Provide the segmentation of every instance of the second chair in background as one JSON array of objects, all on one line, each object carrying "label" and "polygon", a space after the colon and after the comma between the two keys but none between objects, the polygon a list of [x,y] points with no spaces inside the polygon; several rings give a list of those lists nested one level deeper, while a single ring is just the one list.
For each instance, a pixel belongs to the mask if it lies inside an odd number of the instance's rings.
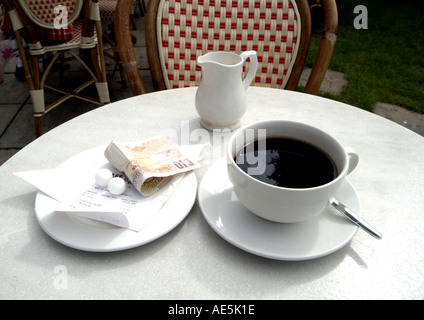
[{"label": "second chair in background", "polygon": [[[36,138],[42,134],[42,116],[69,98],[74,97],[102,105],[110,102],[103,53],[102,39],[96,35],[102,33],[101,23],[98,5],[98,0],[91,0],[55,1],[51,0],[37,1],[21,0],[17,1],[1,0],[10,16],[23,65],[34,109],[35,129]],[[75,88],[69,88],[63,81],[63,63],[70,58],[77,60],[89,74],[90,79],[82,79],[82,83]],[[48,88],[61,94],[61,97],[46,105],[44,88]],[[48,76],[51,70],[58,67],[59,75],[57,83],[49,81]],[[98,93],[93,96],[83,93],[84,89],[94,83]],[[40,61],[43,57],[45,62],[43,72],[40,71]]]}]

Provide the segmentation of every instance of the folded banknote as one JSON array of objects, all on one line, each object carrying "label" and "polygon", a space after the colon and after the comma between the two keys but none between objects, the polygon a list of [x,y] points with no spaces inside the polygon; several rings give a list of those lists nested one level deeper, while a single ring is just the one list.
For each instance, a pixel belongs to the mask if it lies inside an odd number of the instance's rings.
[{"label": "folded banknote", "polygon": [[143,196],[149,196],[155,193],[164,185],[169,181],[172,176],[198,168],[200,166],[198,162],[189,156],[183,153],[177,145],[165,138],[158,137],[143,141],[135,145],[129,146],[116,143],[112,141],[106,149],[104,154],[109,163],[117,169],[125,174],[125,175]]}]

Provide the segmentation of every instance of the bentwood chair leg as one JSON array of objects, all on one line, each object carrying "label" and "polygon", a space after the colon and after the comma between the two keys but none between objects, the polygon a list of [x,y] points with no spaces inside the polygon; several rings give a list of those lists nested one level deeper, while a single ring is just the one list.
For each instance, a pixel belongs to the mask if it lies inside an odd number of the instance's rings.
[{"label": "bentwood chair leg", "polygon": [[135,18],[135,14],[134,13],[130,15],[131,23],[133,27],[133,30],[137,30],[137,27]]},{"label": "bentwood chair leg", "polygon": [[33,74],[34,86],[34,90],[39,90],[40,88],[40,78],[41,80],[40,74],[39,57],[37,56],[32,56],[30,57],[31,61],[31,65]]},{"label": "bentwood chair leg", "polygon": [[102,74],[102,70],[100,69],[98,60],[97,51],[95,47],[94,49],[90,49],[91,64],[94,69],[97,80],[97,81],[102,82],[103,80]]},{"label": "bentwood chair leg", "polygon": [[[31,65],[33,74],[34,84],[34,90],[37,91],[41,89],[41,81],[40,74],[39,57],[37,56],[31,56]],[[41,115],[39,115],[35,116],[35,112],[38,108],[39,101],[35,101],[33,100],[34,107],[35,133],[35,137],[37,138],[41,136],[42,134],[42,119]],[[43,104],[43,108],[45,111],[45,107]]]},{"label": "bentwood chair leg", "polygon": [[35,124],[35,137],[37,138],[41,136],[42,134],[42,117],[40,116],[34,116]]}]

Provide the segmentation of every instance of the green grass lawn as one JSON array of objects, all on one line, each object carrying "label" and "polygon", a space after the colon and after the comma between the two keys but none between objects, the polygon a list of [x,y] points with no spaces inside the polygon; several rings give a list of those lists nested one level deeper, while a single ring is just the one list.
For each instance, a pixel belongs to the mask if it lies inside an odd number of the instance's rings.
[{"label": "green grass lawn", "polygon": [[[416,0],[338,0],[339,16],[339,23],[338,36],[334,53],[330,65],[330,69],[345,73],[349,82],[341,94],[337,96],[325,94],[325,96],[371,111],[375,103],[379,101],[399,105],[420,113],[424,113],[424,1]],[[353,22],[358,14],[354,14],[354,7],[360,4],[366,6],[368,13],[368,29],[355,29]],[[317,51],[322,25],[318,22],[316,29],[317,34],[311,44],[311,49],[307,62],[311,66]]]}]

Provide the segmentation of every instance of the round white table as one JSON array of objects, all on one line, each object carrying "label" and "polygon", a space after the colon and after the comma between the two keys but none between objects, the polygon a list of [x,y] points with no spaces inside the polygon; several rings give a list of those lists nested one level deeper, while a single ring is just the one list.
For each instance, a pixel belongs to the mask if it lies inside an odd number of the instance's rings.
[{"label": "round white table", "polygon": [[[201,129],[194,105],[195,88],[169,90],[135,97],[107,105],[82,115],[50,131],[24,148],[0,167],[0,299],[275,299],[422,299],[424,295],[424,217],[424,138],[392,122],[373,114],[345,104],[315,96],[289,91],[251,87],[248,91],[248,109],[242,120],[242,125],[255,121],[274,119],[299,121],[321,128],[334,136],[344,145],[354,148],[360,157],[359,165],[348,179],[356,191],[361,205],[361,215],[384,235],[382,240],[377,240],[359,229],[349,243],[333,253],[320,258],[303,261],[279,261],[258,256],[240,249],[226,241],[209,226],[202,214],[197,200],[187,217],[173,230],[156,240],[132,249],[107,253],[86,252],[67,247],[50,238],[41,228],[34,215],[34,203],[38,189],[13,175],[13,172],[55,168],[67,159],[88,149],[107,144],[111,141],[138,141],[159,134],[172,132],[182,135]],[[213,158],[196,171],[197,184],[216,159]],[[214,144],[214,153],[219,155],[218,144]],[[64,282],[57,284],[59,275]]]}]

